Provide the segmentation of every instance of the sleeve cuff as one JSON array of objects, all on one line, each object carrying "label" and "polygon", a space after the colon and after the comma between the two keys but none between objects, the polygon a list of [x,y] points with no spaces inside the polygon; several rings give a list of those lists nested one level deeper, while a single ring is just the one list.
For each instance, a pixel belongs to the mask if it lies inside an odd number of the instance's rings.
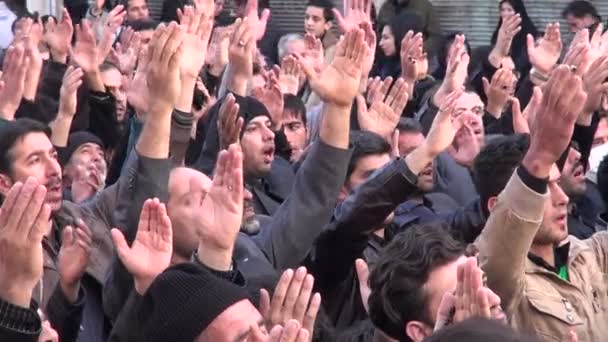
[{"label": "sleeve cuff", "polygon": [[29,308],[20,307],[4,301],[5,300],[0,299],[0,327],[8,330],[12,332],[31,335],[38,335],[41,331],[41,321],[37,311],[36,313],[37,307],[33,301]]},{"label": "sleeve cuff", "polygon": [[539,194],[544,194],[547,192],[548,184],[548,178],[543,179],[533,176],[526,168],[522,166],[517,169],[517,173],[523,183],[529,188]]}]

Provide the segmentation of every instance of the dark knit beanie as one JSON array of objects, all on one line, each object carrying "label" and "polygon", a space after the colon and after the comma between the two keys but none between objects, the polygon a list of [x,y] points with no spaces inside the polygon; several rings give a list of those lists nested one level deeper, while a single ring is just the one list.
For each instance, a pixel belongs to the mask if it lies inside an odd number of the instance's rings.
[{"label": "dark knit beanie", "polygon": [[[269,112],[265,105],[256,99],[250,96],[244,97],[234,95],[237,104],[239,104],[239,115],[244,118],[244,123],[243,127],[246,127],[249,122],[255,118],[259,116],[266,116],[271,119],[270,113]],[[241,137],[243,135],[244,129],[241,133]]]},{"label": "dark knit beanie", "polygon": [[152,342],[192,342],[223,312],[229,307],[238,302],[249,298],[246,290],[212,274],[201,266],[193,263],[183,263],[169,268],[156,278],[144,296],[138,314],[141,331],[141,341]]},{"label": "dark knit beanie", "polygon": [[68,143],[64,153],[62,154],[62,158],[61,163],[64,167],[69,161],[76,150],[81,146],[85,144],[90,143],[96,144],[100,146],[104,149],[104,145],[100,138],[93,134],[89,132],[85,131],[81,131],[70,134],[68,139]]}]

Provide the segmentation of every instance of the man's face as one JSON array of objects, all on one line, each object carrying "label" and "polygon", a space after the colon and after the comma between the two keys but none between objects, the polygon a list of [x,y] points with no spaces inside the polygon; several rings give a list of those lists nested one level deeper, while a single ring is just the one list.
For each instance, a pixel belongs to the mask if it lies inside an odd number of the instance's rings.
[{"label": "man's face", "polygon": [[549,179],[549,189],[550,195],[546,201],[542,224],[534,239],[534,244],[545,245],[549,244],[554,245],[558,244],[565,240],[568,236],[567,217],[567,206],[570,200],[559,185],[560,177],[560,172],[555,164],[551,171]]},{"label": "man's face", "polygon": [[345,200],[349,195],[353,193],[356,188],[362,184],[377,170],[381,168],[391,161],[391,156],[387,153],[382,154],[368,155],[359,159],[356,164],[355,168],[346,181],[340,192],[338,200],[341,202]]},{"label": "man's face", "polygon": [[[401,132],[399,135],[399,152],[401,157],[404,158],[423,143],[425,139],[422,133],[418,132]],[[433,161],[422,170],[422,171],[418,176],[418,180],[417,185],[420,190],[425,193],[431,192],[434,188],[434,179],[433,181],[434,174]]]},{"label": "man's face", "polygon": [[[425,291],[428,299],[428,311],[433,320],[436,316],[442,299],[446,292],[455,293],[458,281],[457,279],[458,271],[458,267],[466,262],[467,258],[462,255],[459,259],[442,266],[437,267],[430,272],[428,279],[424,286]],[[507,321],[506,317],[500,305],[501,303],[500,297],[493,292],[491,290],[488,299],[491,310],[492,318],[503,321],[506,325]]]},{"label": "man's face", "polygon": [[586,190],[586,183],[584,171],[584,168],[581,161],[581,155],[575,148],[570,148],[562,173],[560,181],[560,185],[566,194],[571,198],[578,198],[584,194]]},{"label": "man's face", "polygon": [[566,15],[566,20],[571,32],[575,33],[585,28],[587,28],[592,25],[593,25],[594,21],[593,17],[589,15],[586,15],[582,17],[578,18],[571,14]]},{"label": "man's face", "polygon": [[306,48],[304,40],[300,39],[295,39],[297,40],[292,40],[287,43],[286,46],[285,56],[292,55],[305,55],[306,49]]},{"label": "man's face", "polygon": [[85,177],[94,184],[100,185],[104,184],[107,176],[107,164],[105,158],[105,152],[100,145],[92,143],[87,143],[78,147],[72,155],[68,164],[65,170],[65,176],[72,181]]},{"label": "man's face", "polygon": [[129,0],[127,8],[127,21],[145,20],[150,19],[148,6],[146,0]]},{"label": "man's face", "polygon": [[[201,215],[205,215],[201,207],[204,199],[211,188],[212,182],[207,176],[200,172],[189,168],[180,167],[173,170],[170,175],[168,188],[169,192],[169,199],[167,205],[167,211],[172,223],[173,229],[174,253],[185,258],[189,258],[196,249],[198,245],[198,238],[196,230],[200,225],[200,219]],[[255,221],[255,214],[251,206],[252,197],[250,191],[244,190],[244,200],[243,223],[245,225]]]},{"label": "man's face", "polygon": [[52,211],[56,211],[60,209],[62,204],[62,171],[59,163],[57,159],[57,153],[53,145],[47,136],[43,133],[36,132],[28,134],[21,139],[17,140],[9,153],[13,162],[11,175],[0,175],[3,181],[0,184],[2,194],[6,195],[15,182],[24,182],[30,177],[35,178],[39,183],[47,188],[46,203],[50,206]]},{"label": "man's face", "polygon": [[324,34],[330,29],[332,25],[331,21],[326,21],[324,16],[324,12],[323,8],[314,6],[307,6],[305,13],[304,28],[306,33],[312,34],[319,39],[323,38]]},{"label": "man's face", "polygon": [[101,73],[103,83],[109,91],[116,99],[116,111],[117,121],[122,122],[125,118],[127,106],[127,99],[125,85],[123,81],[123,76],[117,68],[111,68]]},{"label": "man's face", "polygon": [[599,146],[608,143],[608,119],[606,118],[602,118],[599,122],[599,124],[593,140],[593,147]]},{"label": "man's face", "polygon": [[252,326],[258,326],[264,335],[268,335],[264,326],[264,320],[262,316],[249,300],[242,300],[232,305],[215,318],[196,340],[195,342],[204,342],[208,341],[221,342],[250,341],[250,332]]},{"label": "man's face", "polygon": [[262,177],[266,175],[270,172],[271,166],[274,159],[275,146],[274,141],[275,133],[271,130],[272,122],[267,116],[257,116],[244,127],[244,133],[241,140],[241,144],[244,158],[243,165],[245,177]]},{"label": "man's face", "polygon": [[285,111],[283,123],[284,131],[286,137],[291,149],[293,150],[302,151],[305,149],[308,135],[307,127],[303,122],[300,115],[291,111]]},{"label": "man's face", "polygon": [[[483,127],[482,117],[484,113],[484,106],[483,102],[478,95],[472,92],[465,92],[458,100],[456,104],[456,110],[458,115],[467,115],[466,123],[472,128],[480,146],[483,146],[485,134]],[[459,139],[459,134],[463,134],[460,130],[457,134],[455,139]]]}]

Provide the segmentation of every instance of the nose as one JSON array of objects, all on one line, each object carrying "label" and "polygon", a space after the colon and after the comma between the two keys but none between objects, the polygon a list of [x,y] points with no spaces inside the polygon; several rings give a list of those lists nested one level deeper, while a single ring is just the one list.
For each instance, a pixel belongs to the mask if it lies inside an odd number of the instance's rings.
[{"label": "nose", "polygon": [[550,188],[551,194],[551,199],[554,207],[560,207],[567,206],[569,202],[569,198],[558,183],[556,182],[551,184]]},{"label": "nose", "polygon": [[57,159],[51,158],[49,158],[47,164],[46,168],[47,174],[50,177],[60,177],[62,173],[61,167]]},{"label": "nose", "polygon": [[265,126],[264,133],[264,139],[265,141],[274,140],[275,136],[274,132],[270,128]]}]

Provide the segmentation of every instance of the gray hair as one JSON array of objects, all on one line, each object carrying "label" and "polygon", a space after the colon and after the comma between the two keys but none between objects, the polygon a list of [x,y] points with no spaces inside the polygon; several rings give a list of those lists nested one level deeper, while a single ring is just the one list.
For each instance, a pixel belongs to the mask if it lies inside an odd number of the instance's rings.
[{"label": "gray hair", "polygon": [[301,34],[297,33],[289,33],[284,35],[280,38],[280,39],[278,43],[278,55],[279,61],[282,61],[283,57],[287,54],[287,48],[288,44],[294,41],[300,40],[304,40],[304,38]]}]

